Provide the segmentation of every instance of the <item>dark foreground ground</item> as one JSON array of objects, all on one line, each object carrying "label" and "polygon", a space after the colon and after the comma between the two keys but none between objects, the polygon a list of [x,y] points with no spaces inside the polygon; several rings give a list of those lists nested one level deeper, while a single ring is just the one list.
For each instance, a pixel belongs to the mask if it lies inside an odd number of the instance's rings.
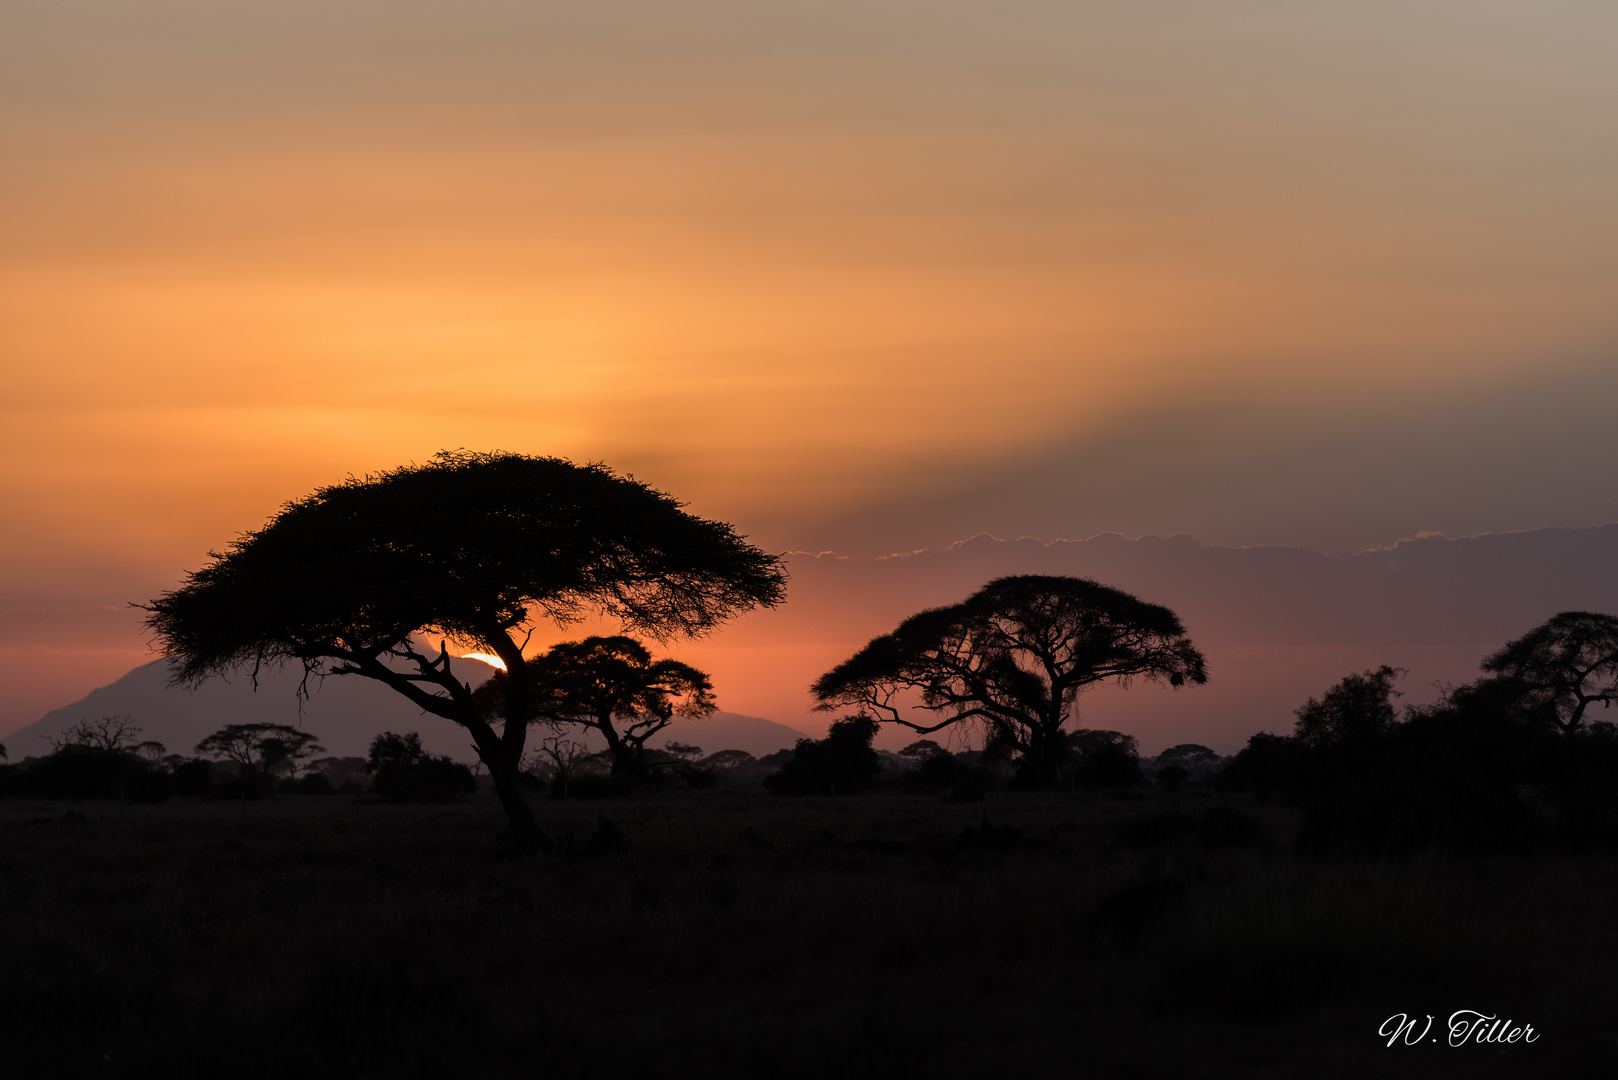
[{"label": "dark foreground ground", "polygon": [[[1474,859],[1324,860],[1293,856],[1288,813],[1216,796],[991,795],[988,804],[950,804],[908,793],[800,801],[722,792],[678,792],[603,803],[539,804],[546,831],[576,835],[572,858],[516,856],[490,796],[444,806],[394,807],[339,798],[139,805],[0,802],[0,1076],[674,1077],[1618,1076],[1618,860],[1609,854]],[[1535,1044],[1447,1047],[1443,1019],[1466,1008],[1534,1025]],[[1377,1027],[1394,1013],[1437,1014],[1429,1043],[1388,1048]]]}]

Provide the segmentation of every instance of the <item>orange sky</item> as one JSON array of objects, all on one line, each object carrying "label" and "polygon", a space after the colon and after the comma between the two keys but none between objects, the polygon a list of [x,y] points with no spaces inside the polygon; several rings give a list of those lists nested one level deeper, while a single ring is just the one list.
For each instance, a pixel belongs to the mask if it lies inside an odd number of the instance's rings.
[{"label": "orange sky", "polygon": [[1290,542],[1343,552],[1431,528],[1455,533],[1618,519],[1609,418],[1618,287],[1618,12],[1585,3],[955,3],[103,3],[23,0],[0,13],[0,411],[10,451],[0,486],[0,683],[28,695],[98,651],[109,671],[142,650],[112,609],[170,586],[208,551],[318,484],[462,446],[605,460],[738,525],[768,547],[881,554],[979,533],[1191,532],[1208,543]]}]

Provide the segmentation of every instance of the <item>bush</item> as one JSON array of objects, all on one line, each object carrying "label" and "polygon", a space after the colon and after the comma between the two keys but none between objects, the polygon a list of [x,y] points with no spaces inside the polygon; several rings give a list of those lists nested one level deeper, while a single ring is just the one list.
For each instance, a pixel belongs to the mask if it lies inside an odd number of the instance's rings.
[{"label": "bush", "polygon": [[176,794],[182,797],[198,797],[208,795],[214,783],[215,773],[215,765],[206,759],[194,758],[179,763],[173,770],[172,775]]},{"label": "bush", "polygon": [[1458,851],[1527,850],[1544,846],[1571,848],[1618,844],[1618,729],[1599,724],[1566,735],[1547,723],[1509,685],[1493,679],[1457,688],[1435,707],[1407,710],[1402,721],[1390,721],[1393,669],[1385,668],[1348,677],[1319,701],[1312,700],[1299,710],[1295,735],[1256,734],[1220,775],[1219,786],[1297,805],[1304,813],[1298,844],[1305,850],[1387,852],[1435,847]]},{"label": "bush", "polygon": [[868,717],[854,715],[834,722],[826,738],[821,740],[801,739],[780,771],[766,777],[763,782],[767,790],[776,795],[831,795],[851,793],[869,786],[878,776],[881,766],[880,757],[872,746],[877,729],[876,721]]},{"label": "bush", "polygon": [[914,760],[916,764],[914,768],[900,774],[897,781],[900,785],[947,789],[960,794],[963,799],[974,801],[981,799],[983,790],[992,779],[987,769],[974,766],[930,740],[925,740],[906,748],[901,754]]},{"label": "bush", "polygon": [[125,750],[103,748],[80,744],[69,744],[22,770],[16,784],[18,794],[49,798],[128,798],[136,801],[155,802],[170,797],[174,790],[171,778]]},{"label": "bush", "polygon": [[1079,754],[1075,775],[1080,785],[1108,788],[1124,788],[1138,786],[1146,782],[1140,767],[1137,740],[1132,736],[1114,731],[1080,729],[1069,736],[1069,743]]},{"label": "bush", "polygon": [[367,768],[374,774],[373,792],[392,802],[421,802],[442,800],[472,793],[476,790],[476,781],[470,769],[448,757],[428,754],[422,746],[419,734],[414,732],[403,735],[385,732],[374,739],[371,745]]},{"label": "bush", "polygon": [[1287,737],[1269,733],[1258,733],[1250,737],[1246,746],[1231,759],[1215,780],[1215,785],[1222,790],[1253,793],[1259,802],[1266,803],[1276,798],[1289,799],[1300,789],[1303,768],[1304,750],[1301,744]]}]

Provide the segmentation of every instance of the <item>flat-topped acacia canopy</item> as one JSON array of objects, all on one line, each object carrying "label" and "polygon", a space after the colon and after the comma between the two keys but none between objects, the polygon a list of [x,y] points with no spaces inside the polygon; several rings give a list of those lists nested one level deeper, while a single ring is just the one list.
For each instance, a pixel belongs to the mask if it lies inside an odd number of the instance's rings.
[{"label": "flat-topped acacia canopy", "polygon": [[785,573],[777,559],[748,544],[729,525],[688,515],[674,498],[598,464],[579,466],[563,459],[461,451],[439,453],[431,461],[332,485],[285,506],[264,528],[245,534],[180,587],[147,604],[148,622],[182,685],[275,662],[298,661],[311,674],[358,674],[385,682],[425,710],[467,727],[496,783],[520,842],[535,843],[538,834],[516,781],[528,715],[525,677],[508,678],[503,730],[497,737],[464,684],[453,676],[447,651],[424,655],[413,644],[417,634],[438,636],[497,655],[515,677],[525,668],[518,632],[536,618],[566,624],[587,611],[600,611],[649,636],[699,635],[755,605],[774,606],[784,598]]},{"label": "flat-topped acacia canopy", "polygon": [[1037,574],[995,578],[961,603],[917,612],[820,677],[811,688],[821,710],[853,707],[864,714],[927,734],[961,722],[979,722],[987,731],[986,747],[1018,754],[1026,776],[1044,784],[1059,781],[1068,747],[1063,732],[1080,692],[1101,681],[1125,687],[1137,679],[1177,686],[1206,683],[1206,664],[1174,611],[1088,579]]}]

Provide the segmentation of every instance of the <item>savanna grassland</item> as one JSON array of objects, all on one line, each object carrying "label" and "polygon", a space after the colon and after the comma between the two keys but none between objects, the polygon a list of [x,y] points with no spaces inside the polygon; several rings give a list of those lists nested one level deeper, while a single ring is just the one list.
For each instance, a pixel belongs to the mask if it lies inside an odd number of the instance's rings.
[{"label": "savanna grassland", "polygon": [[[600,801],[536,801],[543,831],[573,839],[563,854],[518,855],[488,793],[437,806],[394,806],[342,797],[280,797],[259,802],[175,801],[153,806],[15,799],[0,802],[0,1071],[15,1076],[472,1076],[497,1077],[1222,1076],[1280,1077],[1610,1075],[1617,1066],[1618,858],[1609,853],[1498,857],[1315,858],[1293,854],[1293,812],[1207,792],[990,793],[988,803],[940,803],[936,794],[893,791],[837,798],[774,798],[751,790],[677,791]],[[1442,1023],[1456,1009],[1474,1009],[1534,1025],[1534,1044],[1446,1046]],[[1377,1027],[1394,1013],[1436,1014],[1432,1043],[1388,1048]]]}]

